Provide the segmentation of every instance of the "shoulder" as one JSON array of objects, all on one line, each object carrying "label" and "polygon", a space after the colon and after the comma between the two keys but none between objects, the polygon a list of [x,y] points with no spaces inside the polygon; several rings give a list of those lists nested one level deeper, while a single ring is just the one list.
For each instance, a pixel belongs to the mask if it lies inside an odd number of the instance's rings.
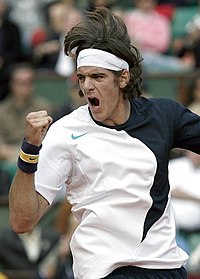
[{"label": "shoulder", "polygon": [[68,154],[69,148],[70,144],[71,146],[72,135],[75,131],[80,130],[84,130],[89,124],[90,118],[88,110],[86,105],[86,107],[81,107],[75,110],[69,114],[62,117],[53,123],[48,130],[43,142],[43,154],[51,149],[53,155],[55,151],[58,154],[60,154],[60,152],[65,152],[65,154]]},{"label": "shoulder", "polygon": [[54,133],[54,131],[63,131],[71,129],[78,127],[88,125],[88,123],[91,123],[91,119],[88,108],[88,105],[84,105],[76,109],[70,113],[60,118],[54,122],[53,123],[50,128],[51,132]]},{"label": "shoulder", "polygon": [[161,110],[165,110],[170,111],[186,109],[187,108],[183,106],[183,105],[179,103],[175,100],[167,98],[149,98],[149,102],[156,107],[161,108],[163,109]]},{"label": "shoulder", "polygon": [[90,117],[88,107],[88,105],[84,105],[79,107],[68,114],[65,115],[56,121],[55,120],[56,125],[62,125],[62,123],[69,123],[71,121],[85,122],[89,121]]},{"label": "shoulder", "polygon": [[0,114],[4,114],[6,110],[7,111],[10,107],[10,105],[11,107],[14,103],[13,99],[9,96],[8,95],[5,99],[0,102]]},{"label": "shoulder", "polygon": [[151,98],[139,97],[141,98],[134,99],[132,105],[133,109],[134,107],[134,112],[143,114],[152,118],[161,119],[170,122],[177,122],[178,118],[182,119],[183,115],[185,120],[192,113],[185,107],[174,100],[166,98]]},{"label": "shoulder", "polygon": [[151,98],[141,97],[133,100],[133,104],[139,107],[143,108],[143,110],[151,108],[157,109],[168,110],[173,110],[176,108],[183,108],[182,104],[181,106],[177,101],[171,99],[165,98]]}]

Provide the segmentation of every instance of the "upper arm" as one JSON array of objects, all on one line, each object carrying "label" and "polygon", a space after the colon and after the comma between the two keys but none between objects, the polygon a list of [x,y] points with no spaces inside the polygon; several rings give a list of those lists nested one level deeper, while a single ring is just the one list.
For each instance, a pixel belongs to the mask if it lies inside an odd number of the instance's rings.
[{"label": "upper arm", "polygon": [[39,193],[37,191],[38,200],[39,208],[38,215],[39,219],[43,216],[46,211],[50,206],[48,201]]}]

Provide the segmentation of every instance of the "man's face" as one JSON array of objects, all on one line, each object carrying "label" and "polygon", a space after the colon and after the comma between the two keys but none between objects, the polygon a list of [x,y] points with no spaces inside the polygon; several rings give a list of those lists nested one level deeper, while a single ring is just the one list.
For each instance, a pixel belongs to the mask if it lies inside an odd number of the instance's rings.
[{"label": "man's face", "polygon": [[155,8],[156,2],[153,0],[136,0],[136,6],[145,12],[146,10],[146,12],[150,11]]},{"label": "man's face", "polygon": [[32,97],[33,92],[34,74],[32,71],[32,70],[24,68],[25,69],[18,69],[13,75],[12,81],[11,82],[12,94],[16,96],[19,99],[24,101],[30,98],[31,95]]},{"label": "man's face", "polygon": [[77,75],[79,83],[80,88],[84,95],[86,99],[93,117],[95,120],[107,125],[111,125],[111,126],[120,121],[121,109],[124,103],[123,95],[121,90],[123,86],[121,85],[120,78],[118,78],[109,70],[103,68],[90,66],[80,67],[77,71]]}]

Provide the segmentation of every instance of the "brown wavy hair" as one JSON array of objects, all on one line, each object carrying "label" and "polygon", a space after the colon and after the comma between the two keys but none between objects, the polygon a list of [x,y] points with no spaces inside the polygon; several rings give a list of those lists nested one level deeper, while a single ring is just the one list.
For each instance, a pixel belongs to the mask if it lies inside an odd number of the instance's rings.
[{"label": "brown wavy hair", "polygon": [[[129,82],[124,89],[124,98],[130,99],[138,97],[142,94],[142,70],[141,63],[142,59],[140,54],[138,50],[135,46],[131,45],[130,38],[127,31],[127,28],[122,18],[110,10],[104,7],[100,7],[91,12],[86,12],[86,19],[71,29],[65,37],[64,44],[64,50],[66,55],[71,55],[71,50],[74,54],[75,49],[75,59],[81,50],[89,48],[94,48],[106,51],[111,53],[120,58],[124,60],[129,64],[130,78]],[[117,72],[113,71],[116,76],[120,76],[122,71]]]}]

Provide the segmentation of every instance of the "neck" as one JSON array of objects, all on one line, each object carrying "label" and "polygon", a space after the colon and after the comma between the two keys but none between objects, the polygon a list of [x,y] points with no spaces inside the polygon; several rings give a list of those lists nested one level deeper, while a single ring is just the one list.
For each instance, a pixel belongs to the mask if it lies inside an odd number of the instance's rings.
[{"label": "neck", "polygon": [[126,100],[125,106],[124,119],[123,123],[124,123],[129,119],[131,108],[130,101],[128,100]]},{"label": "neck", "polygon": [[131,108],[130,101],[128,100],[124,100],[124,101],[121,105],[120,109],[118,109],[116,113],[116,117],[112,115],[112,118],[109,118],[103,123],[108,126],[113,126],[120,125],[126,122],[128,119],[130,115]]}]

